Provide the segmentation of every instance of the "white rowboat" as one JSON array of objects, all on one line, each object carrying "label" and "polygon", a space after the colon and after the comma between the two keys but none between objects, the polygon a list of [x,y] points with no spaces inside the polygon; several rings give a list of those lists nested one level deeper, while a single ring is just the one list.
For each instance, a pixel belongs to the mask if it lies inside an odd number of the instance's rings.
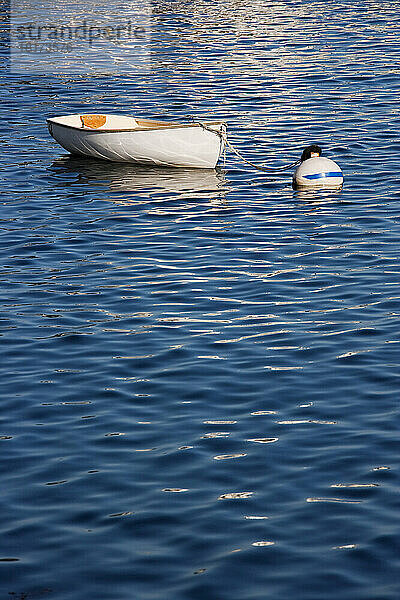
[{"label": "white rowboat", "polygon": [[50,134],[61,146],[71,153],[116,162],[127,162],[157,166],[208,168],[214,168],[224,149],[224,137],[226,129],[224,122],[207,122],[203,124],[197,123],[180,124],[142,119],[119,115],[85,115],[75,114],[50,118],[47,121]]}]

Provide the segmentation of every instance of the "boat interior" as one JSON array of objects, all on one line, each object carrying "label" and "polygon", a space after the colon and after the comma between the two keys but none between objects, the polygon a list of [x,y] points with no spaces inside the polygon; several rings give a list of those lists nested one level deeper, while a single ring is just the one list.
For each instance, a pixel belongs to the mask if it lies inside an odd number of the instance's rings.
[{"label": "boat interior", "polygon": [[192,126],[196,123],[182,123],[144,119],[140,119],[124,115],[96,114],[72,114],[74,115],[59,116],[48,119],[49,122],[80,129],[87,130],[122,131],[140,129],[153,129]]}]

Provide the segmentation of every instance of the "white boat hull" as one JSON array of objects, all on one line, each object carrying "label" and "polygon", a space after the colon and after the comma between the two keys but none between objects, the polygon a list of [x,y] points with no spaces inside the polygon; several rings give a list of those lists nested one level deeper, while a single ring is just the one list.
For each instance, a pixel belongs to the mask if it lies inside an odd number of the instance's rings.
[{"label": "white boat hull", "polygon": [[134,121],[137,125],[133,128],[125,128],[128,122],[123,124],[123,128],[117,129],[100,128],[94,129],[79,126],[75,119],[80,115],[70,115],[66,117],[56,117],[48,120],[49,132],[58,143],[69,152],[73,154],[87,156],[117,162],[127,162],[157,166],[187,167],[202,168],[214,168],[223,150],[225,140],[218,134],[224,131],[225,126],[223,122],[205,124],[212,132],[198,124],[190,124],[186,125],[162,123],[157,125],[151,121]]}]

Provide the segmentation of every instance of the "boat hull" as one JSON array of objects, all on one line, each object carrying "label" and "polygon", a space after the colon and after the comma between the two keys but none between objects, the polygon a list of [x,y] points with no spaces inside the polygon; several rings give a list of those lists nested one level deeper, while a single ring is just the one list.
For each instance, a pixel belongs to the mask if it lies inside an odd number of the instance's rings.
[{"label": "boat hull", "polygon": [[92,130],[70,126],[60,123],[55,118],[48,120],[49,131],[53,138],[65,149],[72,154],[91,157],[116,162],[126,162],[156,166],[186,167],[201,168],[214,168],[223,150],[224,142],[222,137],[218,134],[223,132],[225,125],[221,123],[206,124],[214,131],[207,130],[198,124],[188,125],[164,125],[160,127],[142,127],[128,130]]}]

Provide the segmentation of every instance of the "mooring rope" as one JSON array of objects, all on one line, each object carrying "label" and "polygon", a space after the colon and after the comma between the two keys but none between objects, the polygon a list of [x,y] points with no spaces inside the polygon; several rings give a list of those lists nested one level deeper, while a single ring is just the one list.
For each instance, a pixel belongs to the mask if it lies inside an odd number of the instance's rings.
[{"label": "mooring rope", "polygon": [[204,129],[218,135],[225,144],[228,147],[244,162],[256,169],[265,172],[280,172],[285,171],[298,165],[301,161],[300,159],[290,164],[280,167],[271,167],[259,166],[247,159],[234,147],[232,143],[228,140],[225,126],[222,131],[218,131],[211,128],[199,121],[195,121],[192,116],[193,121]]},{"label": "mooring rope", "polygon": [[288,170],[299,164],[302,161],[298,160],[291,164],[280,167],[262,167],[253,163],[247,159],[243,156],[241,154],[229,141],[226,136],[224,140],[227,146],[244,162],[248,164],[254,168],[261,171],[268,172],[280,172]]}]

